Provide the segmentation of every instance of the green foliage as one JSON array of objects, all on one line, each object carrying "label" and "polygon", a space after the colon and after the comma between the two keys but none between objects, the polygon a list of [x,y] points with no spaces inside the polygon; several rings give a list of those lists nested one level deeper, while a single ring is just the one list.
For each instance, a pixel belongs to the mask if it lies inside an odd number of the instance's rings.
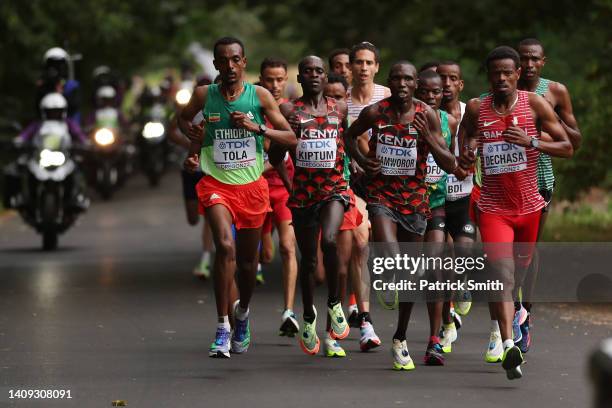
[{"label": "green foliage", "polygon": [[100,64],[109,65],[126,75],[167,66],[178,66],[187,46],[196,40],[209,49],[216,38],[227,35],[237,36],[245,42],[250,72],[256,72],[262,58],[269,55],[281,56],[293,63],[306,54],[316,54],[326,57],[331,50],[366,40],[380,46],[382,62],[377,81],[384,83],[388,68],[395,59],[409,59],[417,66],[434,59],[456,59],[461,63],[465,82],[464,99],[480,95],[487,87],[481,63],[489,50],[500,44],[514,45],[524,37],[537,37],[544,43],[548,60],[542,76],[565,83],[572,94],[575,112],[583,133],[584,144],[572,160],[557,160],[558,192],[565,197],[573,197],[580,191],[612,179],[606,157],[609,126],[612,121],[612,87],[609,74],[612,69],[612,44],[609,27],[612,16],[612,0],[590,0],[578,2],[570,0],[548,1],[515,0],[509,3],[487,0],[408,1],[390,0],[386,2],[290,0],[282,2],[266,2],[253,0],[192,2],[185,0],[84,0],[26,1],[8,0],[0,3],[0,55],[3,62],[0,66],[0,102],[4,114],[23,120],[33,116],[34,83],[39,74],[42,54],[51,46],[59,45],[84,56],[77,64],[77,73],[86,91],[92,68]]}]

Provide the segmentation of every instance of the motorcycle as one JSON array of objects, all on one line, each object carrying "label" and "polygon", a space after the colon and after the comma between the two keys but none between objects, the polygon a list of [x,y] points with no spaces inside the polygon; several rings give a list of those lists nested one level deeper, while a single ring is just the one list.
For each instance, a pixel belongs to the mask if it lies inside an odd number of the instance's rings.
[{"label": "motorcycle", "polygon": [[90,174],[90,179],[93,183],[96,189],[104,200],[110,199],[115,191],[124,183],[127,177],[131,173],[130,146],[122,139],[117,109],[110,107],[95,110],[95,121],[96,125],[93,134],[93,148],[91,153]]},{"label": "motorcycle", "polygon": [[155,103],[151,108],[146,122],[143,127],[138,138],[139,149],[142,166],[151,186],[157,186],[166,168],[166,164],[168,155],[167,126],[166,116],[164,106],[160,103]]},{"label": "motorcycle", "polygon": [[15,141],[14,146],[20,154],[16,162],[18,188],[10,199],[10,206],[17,209],[24,221],[42,235],[42,245],[45,250],[57,249],[59,234],[64,233],[89,206],[89,200],[86,196],[79,166],[82,151],[73,146],[67,124],[62,121],[48,120],[43,122],[40,129],[30,145],[24,146],[22,141]]}]

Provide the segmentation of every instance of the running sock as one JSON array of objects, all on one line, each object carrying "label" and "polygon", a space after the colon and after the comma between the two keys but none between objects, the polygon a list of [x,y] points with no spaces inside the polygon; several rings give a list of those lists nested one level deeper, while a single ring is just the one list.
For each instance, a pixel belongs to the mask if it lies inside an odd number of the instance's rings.
[{"label": "running sock", "polygon": [[431,336],[429,340],[429,344],[439,344],[440,342],[440,340],[438,336]]},{"label": "running sock", "polygon": [[401,333],[397,332],[393,335],[393,339],[399,340],[401,342],[406,340],[406,336],[405,333]]},{"label": "running sock", "polygon": [[229,318],[226,314],[225,316],[219,316],[218,319],[218,328],[222,328],[226,330],[226,331],[230,331],[231,327],[230,328]]},{"label": "running sock", "polygon": [[503,341],[503,345],[504,349],[511,348],[515,346],[514,341],[511,339],[507,339]]},{"label": "running sock", "polygon": [[310,315],[304,314],[303,317],[304,321],[310,324],[314,323],[315,317],[314,315]]},{"label": "running sock", "polygon": [[354,293],[351,293],[349,299],[349,306],[357,305],[356,304],[356,297]]},{"label": "running sock", "polygon": [[202,264],[203,263],[210,263],[210,261],[211,255],[209,251],[203,251],[201,259]]},{"label": "running sock", "polygon": [[521,308],[521,302],[514,302],[514,305],[515,311],[519,311]]},{"label": "running sock", "polygon": [[363,312],[358,315],[359,322],[361,322],[365,321],[371,323],[369,324],[373,324],[371,317],[369,313],[370,312]]},{"label": "running sock", "polygon": [[499,325],[497,320],[491,320],[490,331],[493,332],[500,332],[500,330]]},{"label": "running sock", "polygon": [[238,307],[236,309],[236,315],[235,317],[239,320],[244,320],[248,317],[249,313],[249,308],[243,309],[239,304]]},{"label": "running sock", "polygon": [[330,309],[334,307],[335,305],[339,303],[339,301],[337,297],[330,297],[328,300],[328,306]]}]

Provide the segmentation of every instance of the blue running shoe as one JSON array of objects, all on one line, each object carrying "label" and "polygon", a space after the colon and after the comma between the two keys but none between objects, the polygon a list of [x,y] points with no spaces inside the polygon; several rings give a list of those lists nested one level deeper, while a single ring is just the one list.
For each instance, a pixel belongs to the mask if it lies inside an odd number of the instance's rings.
[{"label": "blue running shoe", "polygon": [[230,358],[230,332],[223,327],[219,327],[216,332],[215,341],[211,345],[209,349],[209,357],[218,358]]},{"label": "blue running shoe", "polygon": [[522,333],[520,327],[526,320],[528,313],[526,309],[521,305],[520,309],[516,311],[514,317],[512,325],[513,331],[513,340],[516,345],[522,340]]},{"label": "blue running shoe", "polygon": [[231,341],[231,348],[232,352],[238,354],[243,353],[247,351],[249,347],[251,339],[250,330],[249,319],[248,315],[244,320],[237,319],[237,310],[239,306],[239,300],[235,302],[234,309],[234,322],[235,322],[233,335]]},{"label": "blue running shoe", "polygon": [[526,353],[529,351],[531,343],[530,322],[530,313],[524,323],[520,325],[520,329],[522,336],[521,341],[517,344],[522,353]]}]

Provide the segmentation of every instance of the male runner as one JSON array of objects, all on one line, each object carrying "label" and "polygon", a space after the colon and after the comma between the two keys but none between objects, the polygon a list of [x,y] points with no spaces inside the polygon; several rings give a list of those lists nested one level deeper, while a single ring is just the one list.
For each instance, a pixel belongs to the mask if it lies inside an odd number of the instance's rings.
[{"label": "male runner", "polygon": [[[347,125],[347,109],[345,103],[323,96],[327,78],[325,64],[319,57],[310,56],[302,59],[298,66],[298,82],[302,85],[303,96],[294,101],[281,105],[282,114],[295,125],[294,129],[298,137],[297,147],[290,150],[296,167],[293,179],[293,186],[288,205],[292,211],[294,227],[301,256],[299,272],[303,304],[303,328],[300,334],[300,346],[305,353],[315,355],[319,352],[320,341],[316,331],[317,312],[313,300],[314,283],[313,279],[317,262],[317,251],[320,239],[328,287],[327,308],[328,313],[327,332],[324,342],[325,354],[330,357],[343,357],[347,355],[335,340],[347,338],[350,330],[342,309],[339,296],[339,263],[337,247],[337,238],[344,214],[351,206],[347,180],[344,173],[345,159],[343,132]],[[280,163],[286,149],[276,149],[277,145],[273,144],[270,153],[271,164]]]},{"label": "male runner", "polygon": [[[508,284],[504,294],[512,293],[515,271],[519,275],[528,267],[534,246],[518,249],[516,255],[510,245],[517,242],[535,244],[541,211],[546,204],[538,191],[536,174],[539,152],[561,157],[572,156],[573,149],[568,137],[549,104],[536,94],[517,90],[517,83],[521,73],[519,54],[513,49],[502,45],[491,51],[487,57],[485,64],[492,93],[484,97],[470,100],[460,127],[459,139],[464,144],[460,158],[462,167],[467,170],[474,166],[475,156],[473,149],[477,148],[482,161],[482,186],[478,207],[479,212],[478,223],[483,243],[505,243],[508,247],[489,247],[489,264]],[[514,343],[512,333],[512,323],[515,311],[513,302],[505,301],[490,302],[490,307],[497,318],[504,349],[502,364],[509,380],[523,377],[520,366],[523,361],[522,353]],[[548,133],[553,141],[540,140],[540,129]]]},{"label": "male runner", "polygon": [[[431,216],[428,220],[425,236],[425,242],[434,243],[439,245],[430,245],[432,251],[431,256],[443,256],[443,243],[445,242],[446,216],[445,210],[447,175],[437,164],[431,152],[427,157],[427,169],[425,181],[427,183]],[[440,109],[443,91],[441,78],[435,70],[427,69],[418,73],[418,86],[415,93],[416,97],[431,107],[439,117],[442,135],[447,149],[451,144],[451,135],[457,132],[458,123],[456,119]],[[434,318],[430,320],[430,324],[439,329],[442,324],[442,314],[443,302],[434,302],[435,309]],[[447,337],[441,337],[440,343],[443,353],[451,353],[451,338],[449,333],[442,330],[442,335]],[[443,356],[437,353],[430,353],[431,364],[443,364]],[[455,327],[451,317],[452,326],[447,324],[446,328]]]},{"label": "male runner", "polygon": [[353,80],[351,66],[349,59],[350,50],[346,48],[334,49],[329,56],[329,61],[330,73],[334,73],[343,76],[346,80],[349,85]]},{"label": "male runner", "polygon": [[[348,268],[348,274],[351,279],[351,285],[354,291],[363,290],[369,291],[369,287],[359,289],[365,284],[361,279],[361,253],[364,249],[355,237],[354,231],[361,226],[367,232],[367,223],[363,220],[363,215],[357,206],[353,206],[350,210],[346,212],[338,236],[338,248],[341,268]],[[360,349],[366,352],[381,345],[380,339],[375,332],[368,312],[363,312],[359,319],[358,309],[355,303],[353,319],[359,323],[355,325],[360,328]],[[328,81],[323,95],[346,103],[348,84],[345,78],[338,74],[330,73],[328,77]],[[344,296],[346,292],[346,271],[341,269],[340,276],[340,285],[341,301],[344,302]],[[345,177],[350,181],[349,158],[346,154],[345,167]],[[348,191],[351,196],[351,200],[355,200],[354,192],[349,187]],[[369,310],[367,305],[364,310]],[[356,297],[352,293],[351,298]],[[349,304],[349,310],[353,309]],[[351,321],[349,317],[349,326]]]},{"label": "male runner", "polygon": [[[427,155],[431,151],[436,161],[444,171],[451,172],[457,167],[456,160],[445,145],[440,129],[440,123],[437,114],[428,106],[412,97],[417,84],[416,70],[410,62],[402,61],[392,65],[388,79],[388,84],[391,90],[391,96],[364,109],[345,135],[351,155],[366,172],[367,203],[372,225],[373,241],[390,243],[405,242],[422,242],[430,212],[425,178]],[[394,359],[393,368],[399,370],[411,370],[415,368],[406,344],[406,331],[413,303],[400,302],[398,324],[393,340],[392,354]],[[444,360],[432,358],[432,354],[441,356],[441,349],[437,335],[439,327],[432,327],[425,358],[426,363],[439,363]],[[357,137],[372,129],[369,145],[371,153],[367,157],[362,154],[357,145]],[[427,303],[430,321],[436,318],[435,305]],[[396,152],[403,157],[411,157],[413,160],[393,160],[389,152]],[[439,320],[440,309],[437,314]]]},{"label": "male runner", "polygon": [[[370,292],[368,271],[363,270],[367,256],[369,237],[369,223],[365,200],[366,192],[360,174],[355,174],[351,181],[351,187],[355,194],[357,206],[364,218],[363,222],[354,232],[355,245],[357,254],[352,257],[349,272],[351,276],[350,280],[356,299],[356,305],[349,306],[349,322],[352,327],[359,327],[366,336],[373,333],[372,321],[369,311],[369,298]],[[347,102],[350,121],[354,121],[365,107],[375,103],[390,95],[389,88],[374,83],[374,78],[379,69],[380,58],[378,49],[372,44],[368,42],[361,42],[351,48],[349,56],[351,67],[353,82],[347,93]],[[358,143],[362,152],[368,153],[368,133],[359,138]],[[363,325],[364,321],[370,325]]]},{"label": "male runner", "polygon": [[[213,272],[218,318],[218,325],[215,340],[211,345],[209,353],[210,357],[230,357],[230,334],[228,297],[236,269],[240,298],[234,306],[235,326],[231,341],[232,352],[239,353],[247,351],[250,343],[249,314],[248,307],[254,287],[261,230],[269,205],[267,181],[261,176],[263,171],[263,141],[265,137],[285,146],[295,146],[296,140],[295,135],[281,113],[272,95],[266,89],[245,82],[244,75],[247,62],[242,42],[236,38],[224,37],[216,41],[213,49],[215,66],[220,73],[222,83],[197,88],[190,101],[179,117],[179,125],[183,132],[192,138],[189,156],[185,163],[185,168],[195,171],[200,165],[205,175],[196,187],[201,207],[212,230],[216,249],[216,254]],[[202,141],[192,136],[199,133],[190,122],[199,110],[203,110],[204,122],[197,128],[206,128]],[[268,129],[264,123],[264,115],[275,128]],[[232,233],[232,223],[237,230],[235,242]]]},{"label": "male runner", "polygon": [[[289,197],[289,193],[279,172],[271,166],[265,153],[264,171],[263,175],[268,183],[270,202],[273,211],[267,215],[262,231],[262,256],[261,263],[270,263],[273,258],[273,241],[272,234],[273,226],[277,227],[279,238],[279,247],[283,268],[283,286],[285,307],[281,319],[281,324],[278,335],[293,337],[299,330],[299,326],[293,310],[297,273],[296,244],[295,235],[293,230],[291,212],[286,204]],[[287,101],[283,96],[287,81],[287,62],[277,58],[265,58],[261,64],[260,71],[260,82],[263,87],[269,90],[278,105]],[[279,164],[279,171],[286,173],[285,177],[292,180],[293,174],[293,163],[287,154],[285,160]],[[267,139],[264,143],[265,150],[269,150],[269,142]],[[273,126],[267,122],[268,128]]]},{"label": "male runner", "polygon": [[[446,218],[445,229],[453,240],[455,256],[460,257],[470,256],[469,249],[476,239],[476,225],[469,219],[469,212],[470,196],[473,184],[473,176],[466,174],[462,180],[454,174],[449,174],[447,180],[447,191],[445,207]],[[464,86],[460,65],[454,61],[442,61],[438,63],[437,71],[442,80],[443,87],[441,108],[460,123],[465,109],[465,104],[459,100],[460,94]],[[458,293],[458,299],[454,303],[454,313],[451,311],[451,302],[445,302],[443,309],[443,328],[441,338],[441,343],[445,352],[451,351],[451,345],[457,338],[457,331],[460,327],[461,321],[459,316],[467,314],[471,307],[469,291]],[[455,156],[459,156],[459,148],[455,131],[451,140],[451,151]],[[501,338],[498,343],[501,345]]]},{"label": "male runner", "polygon": [[[535,93],[544,97],[554,109],[572,144],[575,151],[579,148],[582,137],[576,120],[574,116],[569,90],[562,84],[541,77],[541,71],[547,61],[542,44],[537,39],[529,38],[521,41],[517,48],[521,63],[521,76],[518,83],[518,89]],[[542,211],[538,233],[538,241],[546,221],[552,198],[554,186],[554,176],[551,157],[545,154],[540,154],[538,162],[538,170],[537,174],[539,191],[546,203]],[[524,319],[515,319],[518,327],[514,327],[514,339],[523,352],[528,352],[531,343],[530,324],[531,302],[523,302],[523,308],[518,304],[514,306]],[[528,276],[528,280],[523,288],[527,289],[531,284],[530,280],[535,278],[539,269],[539,259],[536,253],[532,262]]]}]

